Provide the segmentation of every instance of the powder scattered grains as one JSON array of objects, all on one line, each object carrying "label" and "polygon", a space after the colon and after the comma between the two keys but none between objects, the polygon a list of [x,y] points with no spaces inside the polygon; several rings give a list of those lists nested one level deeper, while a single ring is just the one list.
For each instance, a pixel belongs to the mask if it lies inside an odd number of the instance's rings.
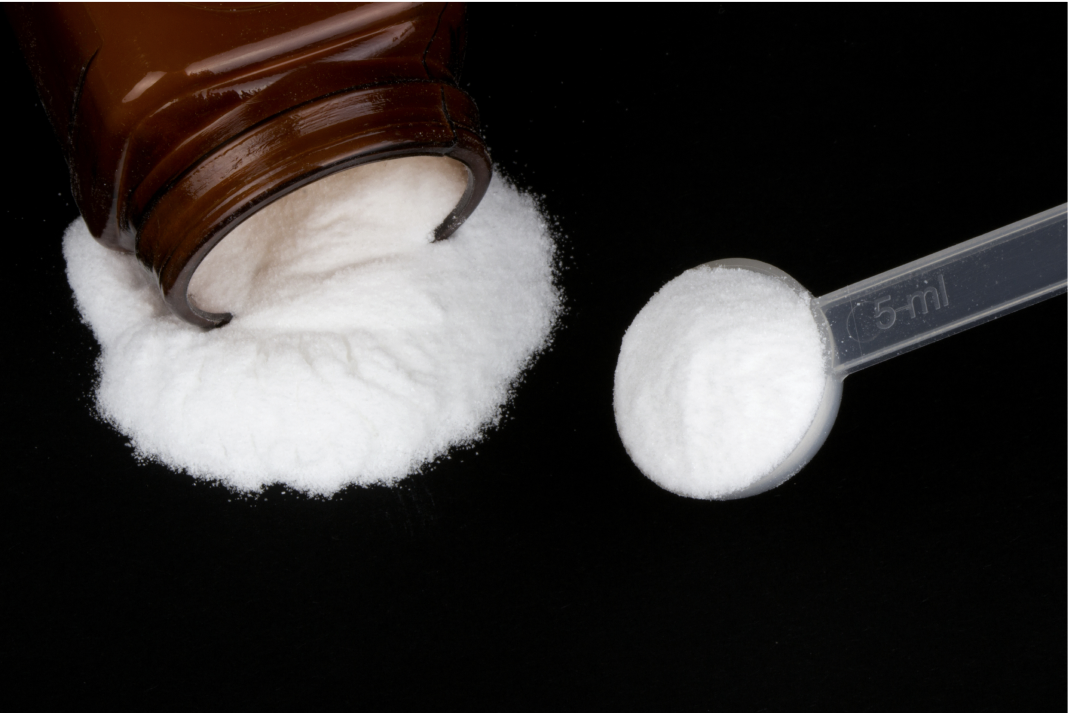
[{"label": "powder scattered grains", "polygon": [[[499,418],[514,383],[548,341],[560,309],[560,295],[554,284],[554,248],[550,233],[533,200],[495,177],[486,197],[471,218],[448,240],[430,244],[430,231],[443,216],[423,209],[436,198],[442,215],[455,202],[450,186],[433,184],[422,158],[373,164],[372,179],[341,191],[328,179],[323,193],[296,196],[258,236],[237,237],[213,268],[219,279],[194,280],[202,306],[235,312],[230,325],[206,332],[171,316],[133,258],[99,246],[80,219],[67,230],[64,243],[67,271],[79,310],[102,346],[96,401],[99,413],[129,438],[139,456],[243,491],[278,482],[308,493],[329,495],[348,484],[394,483],[455,446],[474,442]],[[240,253],[257,248],[256,261]]]}]

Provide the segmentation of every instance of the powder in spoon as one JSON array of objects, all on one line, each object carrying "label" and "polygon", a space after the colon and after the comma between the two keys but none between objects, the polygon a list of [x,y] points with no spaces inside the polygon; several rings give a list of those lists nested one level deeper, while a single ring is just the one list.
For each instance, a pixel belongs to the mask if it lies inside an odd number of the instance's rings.
[{"label": "powder in spoon", "polygon": [[614,404],[617,427],[628,454],[646,476],[669,491],[695,498],[717,499],[731,496],[773,471],[795,449],[813,421],[827,381],[822,338],[810,309],[810,296],[797,294],[782,280],[745,269],[703,266],[687,271],[664,286],[641,310],[624,336],[615,374]]},{"label": "powder in spoon", "polygon": [[133,258],[99,246],[80,219],[66,231],[64,246],[68,276],[79,310],[101,345],[96,405],[103,417],[129,438],[138,456],[246,491],[279,482],[308,493],[329,495],[348,484],[394,483],[456,446],[477,441],[499,418],[520,375],[547,344],[560,310],[561,296],[554,283],[554,245],[547,225],[533,201],[496,176],[479,208],[449,240],[430,243],[431,230],[455,202],[453,184],[444,171],[440,182],[425,163],[447,159],[418,157],[365,166],[369,177],[338,189],[325,178],[323,191],[291,195],[270,221],[248,222],[254,234],[231,234],[219,246],[232,242],[204,279],[195,275],[193,298],[206,308],[232,310],[232,323],[210,332],[188,325],[169,313]]}]

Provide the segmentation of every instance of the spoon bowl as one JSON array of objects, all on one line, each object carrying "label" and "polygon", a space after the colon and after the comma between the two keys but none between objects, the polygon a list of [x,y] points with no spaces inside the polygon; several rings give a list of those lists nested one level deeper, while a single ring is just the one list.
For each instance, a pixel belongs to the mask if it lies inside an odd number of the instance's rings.
[{"label": "spoon bowl", "polygon": [[811,311],[823,343],[826,380],[820,403],[808,429],[790,454],[771,471],[748,486],[721,498],[725,500],[740,499],[760,494],[778,486],[800,471],[814,456],[826,440],[837,416],[841,400],[844,377],[835,371],[836,350],[829,322],[811,294],[797,280],[778,268],[765,262],[743,258],[730,258],[709,262],[704,265],[710,268],[723,268],[748,270],[780,280],[794,292],[809,301]]}]

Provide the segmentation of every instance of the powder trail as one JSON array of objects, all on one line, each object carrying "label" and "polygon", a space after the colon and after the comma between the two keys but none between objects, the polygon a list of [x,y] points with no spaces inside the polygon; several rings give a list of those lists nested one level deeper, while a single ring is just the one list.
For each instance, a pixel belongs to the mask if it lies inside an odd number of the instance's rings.
[{"label": "powder trail", "polygon": [[[561,294],[554,282],[554,243],[534,201],[497,177],[474,215],[448,240],[428,244],[434,219],[414,196],[434,194],[412,190],[413,176],[423,175],[417,160],[406,168],[403,161],[385,162],[365,191],[331,214],[321,199],[298,198],[285,205],[291,222],[259,227],[266,257],[242,274],[243,259],[216,260],[217,281],[194,278],[192,295],[207,307],[234,311],[234,321],[222,328],[205,332],[171,316],[133,258],[97,245],[80,219],[69,227],[63,240],[67,272],[80,312],[101,345],[96,405],[103,417],[131,440],[138,456],[246,491],[277,482],[311,494],[329,495],[349,484],[395,483],[455,446],[475,442],[499,419],[518,378],[548,342],[561,309]],[[283,238],[314,214],[318,222],[295,242]],[[237,250],[252,232],[235,233],[219,244]],[[409,221],[381,221],[385,213],[411,216]],[[398,200],[411,203],[398,213]]]}]

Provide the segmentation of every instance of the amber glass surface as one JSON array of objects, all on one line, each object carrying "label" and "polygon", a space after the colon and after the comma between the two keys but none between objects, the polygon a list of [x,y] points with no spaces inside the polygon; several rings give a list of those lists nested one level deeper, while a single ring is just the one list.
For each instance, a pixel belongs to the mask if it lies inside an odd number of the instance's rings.
[{"label": "amber glass surface", "polygon": [[465,46],[464,6],[453,4],[366,3],[194,4],[67,3],[54,5],[11,5],[8,12],[69,165],[75,199],[93,235],[109,247],[134,252],[155,278],[169,307],[185,319],[208,327],[224,323],[230,316],[199,311],[186,299],[189,279],[204,256],[227,232],[260,207],[318,178],[358,164],[404,155],[448,155],[468,166],[468,190],[434,235],[445,238],[474,210],[489,184],[490,166],[473,101],[455,85]]}]

